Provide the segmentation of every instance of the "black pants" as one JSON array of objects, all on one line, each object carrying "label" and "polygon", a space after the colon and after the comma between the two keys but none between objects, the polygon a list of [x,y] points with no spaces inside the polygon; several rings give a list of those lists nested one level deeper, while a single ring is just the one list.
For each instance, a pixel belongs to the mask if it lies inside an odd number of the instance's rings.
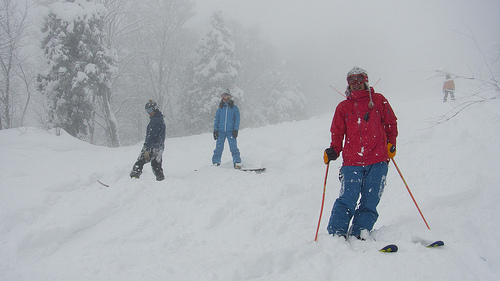
[{"label": "black pants", "polygon": [[150,158],[148,162],[144,157],[144,155],[145,149],[143,148],[135,164],[134,165],[132,173],[134,173],[138,176],[142,173],[143,167],[146,163],[151,162],[152,169],[157,179],[161,178],[162,180],[163,178],[162,159],[163,149],[153,148],[150,152]]},{"label": "black pants", "polygon": [[454,91],[450,89],[444,89],[443,91],[444,95],[443,102],[446,102],[447,101],[448,93],[453,101],[454,99],[455,101]]}]

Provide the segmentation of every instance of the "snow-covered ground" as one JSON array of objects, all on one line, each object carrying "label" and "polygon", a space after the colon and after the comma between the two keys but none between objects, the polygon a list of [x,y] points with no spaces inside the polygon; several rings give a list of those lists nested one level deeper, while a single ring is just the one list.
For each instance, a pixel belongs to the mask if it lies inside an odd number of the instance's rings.
[{"label": "snow-covered ground", "polygon": [[[380,216],[373,233],[374,241],[342,241],[327,235],[326,227],[333,202],[338,195],[339,183],[337,177],[341,161],[332,162],[327,184],[325,206],[318,241],[314,239],[321,203],[326,165],[322,161],[323,151],[330,143],[329,129],[333,112],[309,120],[240,131],[239,146],[245,166],[268,167],[262,175],[232,170],[228,147],[224,151],[222,167],[212,167],[210,161],[215,144],[210,133],[188,137],[167,139],[164,155],[165,182],[156,182],[148,164],[140,180],[129,179],[128,175],[142,145],[117,148],[96,147],[75,139],[64,133],[61,137],[36,128],[0,130],[0,280],[309,280],[497,280],[500,275],[500,213],[499,132],[500,126],[499,99],[471,106],[449,121],[437,126],[433,122],[464,100],[460,96],[457,101],[442,104],[439,93],[435,98],[396,99],[385,92],[399,119],[398,153],[395,159],[432,230],[427,229],[395,168],[390,166],[387,186],[379,207]],[[377,249],[389,243],[397,243],[400,252],[393,254],[380,253]],[[426,242],[440,239],[446,243],[445,247],[428,249],[423,246]],[[99,184],[97,180],[107,183],[109,188]]]}]

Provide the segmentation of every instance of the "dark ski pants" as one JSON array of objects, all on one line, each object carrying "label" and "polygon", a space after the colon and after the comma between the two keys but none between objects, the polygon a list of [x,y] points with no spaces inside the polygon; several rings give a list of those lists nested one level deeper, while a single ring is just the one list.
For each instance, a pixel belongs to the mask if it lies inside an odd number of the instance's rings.
[{"label": "dark ski pants", "polygon": [[132,173],[137,173],[139,177],[141,173],[142,174],[143,167],[146,163],[151,162],[152,169],[157,179],[163,179],[164,177],[162,166],[162,159],[163,149],[154,148],[150,153],[150,160],[148,161],[144,158],[144,154],[145,150],[144,147],[141,151],[139,156],[135,164],[134,164]]},{"label": "dark ski pants", "polygon": [[221,162],[222,153],[224,148],[224,144],[226,139],[227,138],[231,153],[232,153],[233,163],[241,163],[240,153],[238,148],[237,147],[237,139],[232,137],[232,131],[230,132],[219,131],[219,135],[216,141],[216,146],[212,159],[212,163],[215,164],[220,164]]},{"label": "dark ski pants", "polygon": [[[340,173],[341,188],[339,196],[333,206],[329,223],[327,229],[329,234],[348,235],[359,237],[362,230],[366,230],[371,231],[378,217],[377,206],[379,204],[386,182],[386,178],[388,170],[388,166],[387,162],[381,162],[372,165],[364,166],[342,166]],[[351,228],[349,234],[349,223],[353,218]],[[360,199],[358,207],[356,208],[359,197]]]}]

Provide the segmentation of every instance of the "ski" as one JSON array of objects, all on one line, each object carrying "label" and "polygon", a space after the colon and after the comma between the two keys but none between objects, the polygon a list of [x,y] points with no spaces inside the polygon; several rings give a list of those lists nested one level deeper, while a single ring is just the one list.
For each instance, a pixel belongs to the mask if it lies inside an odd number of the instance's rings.
[{"label": "ski", "polygon": [[[394,253],[398,251],[398,249],[397,245],[393,244],[390,244],[385,246],[379,250],[381,252]],[[444,246],[444,242],[440,240],[438,240],[427,245],[426,248],[431,248],[440,247]]]},{"label": "ski", "polygon": [[439,240],[434,242],[426,246],[427,248],[431,248],[444,246],[444,242]]},{"label": "ski", "polygon": [[381,252],[394,253],[398,251],[398,247],[394,244],[390,244],[385,246],[379,250]]}]

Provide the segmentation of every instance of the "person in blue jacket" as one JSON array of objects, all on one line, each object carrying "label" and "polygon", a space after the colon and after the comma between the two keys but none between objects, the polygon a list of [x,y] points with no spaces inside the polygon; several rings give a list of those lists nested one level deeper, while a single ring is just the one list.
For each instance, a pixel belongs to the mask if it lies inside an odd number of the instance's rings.
[{"label": "person in blue jacket", "polygon": [[240,121],[240,117],[239,108],[235,105],[229,90],[226,90],[221,96],[221,100],[219,104],[219,107],[215,115],[214,123],[213,136],[216,141],[216,147],[212,159],[212,165],[219,166],[221,162],[221,158],[226,138],[227,138],[233,159],[233,165],[235,169],[241,169],[241,161],[239,149],[237,147],[237,139]]},{"label": "person in blue jacket", "polygon": [[163,114],[159,111],[156,101],[150,100],[145,106],[146,111],[150,117],[150,121],[147,126],[145,142],[136,163],[134,165],[130,175],[131,178],[139,178],[142,173],[142,171],[144,164],[150,162],[157,181],[160,181],[164,180],[164,176],[162,166],[162,156],[164,148],[164,144],[166,133],[166,127]]}]

